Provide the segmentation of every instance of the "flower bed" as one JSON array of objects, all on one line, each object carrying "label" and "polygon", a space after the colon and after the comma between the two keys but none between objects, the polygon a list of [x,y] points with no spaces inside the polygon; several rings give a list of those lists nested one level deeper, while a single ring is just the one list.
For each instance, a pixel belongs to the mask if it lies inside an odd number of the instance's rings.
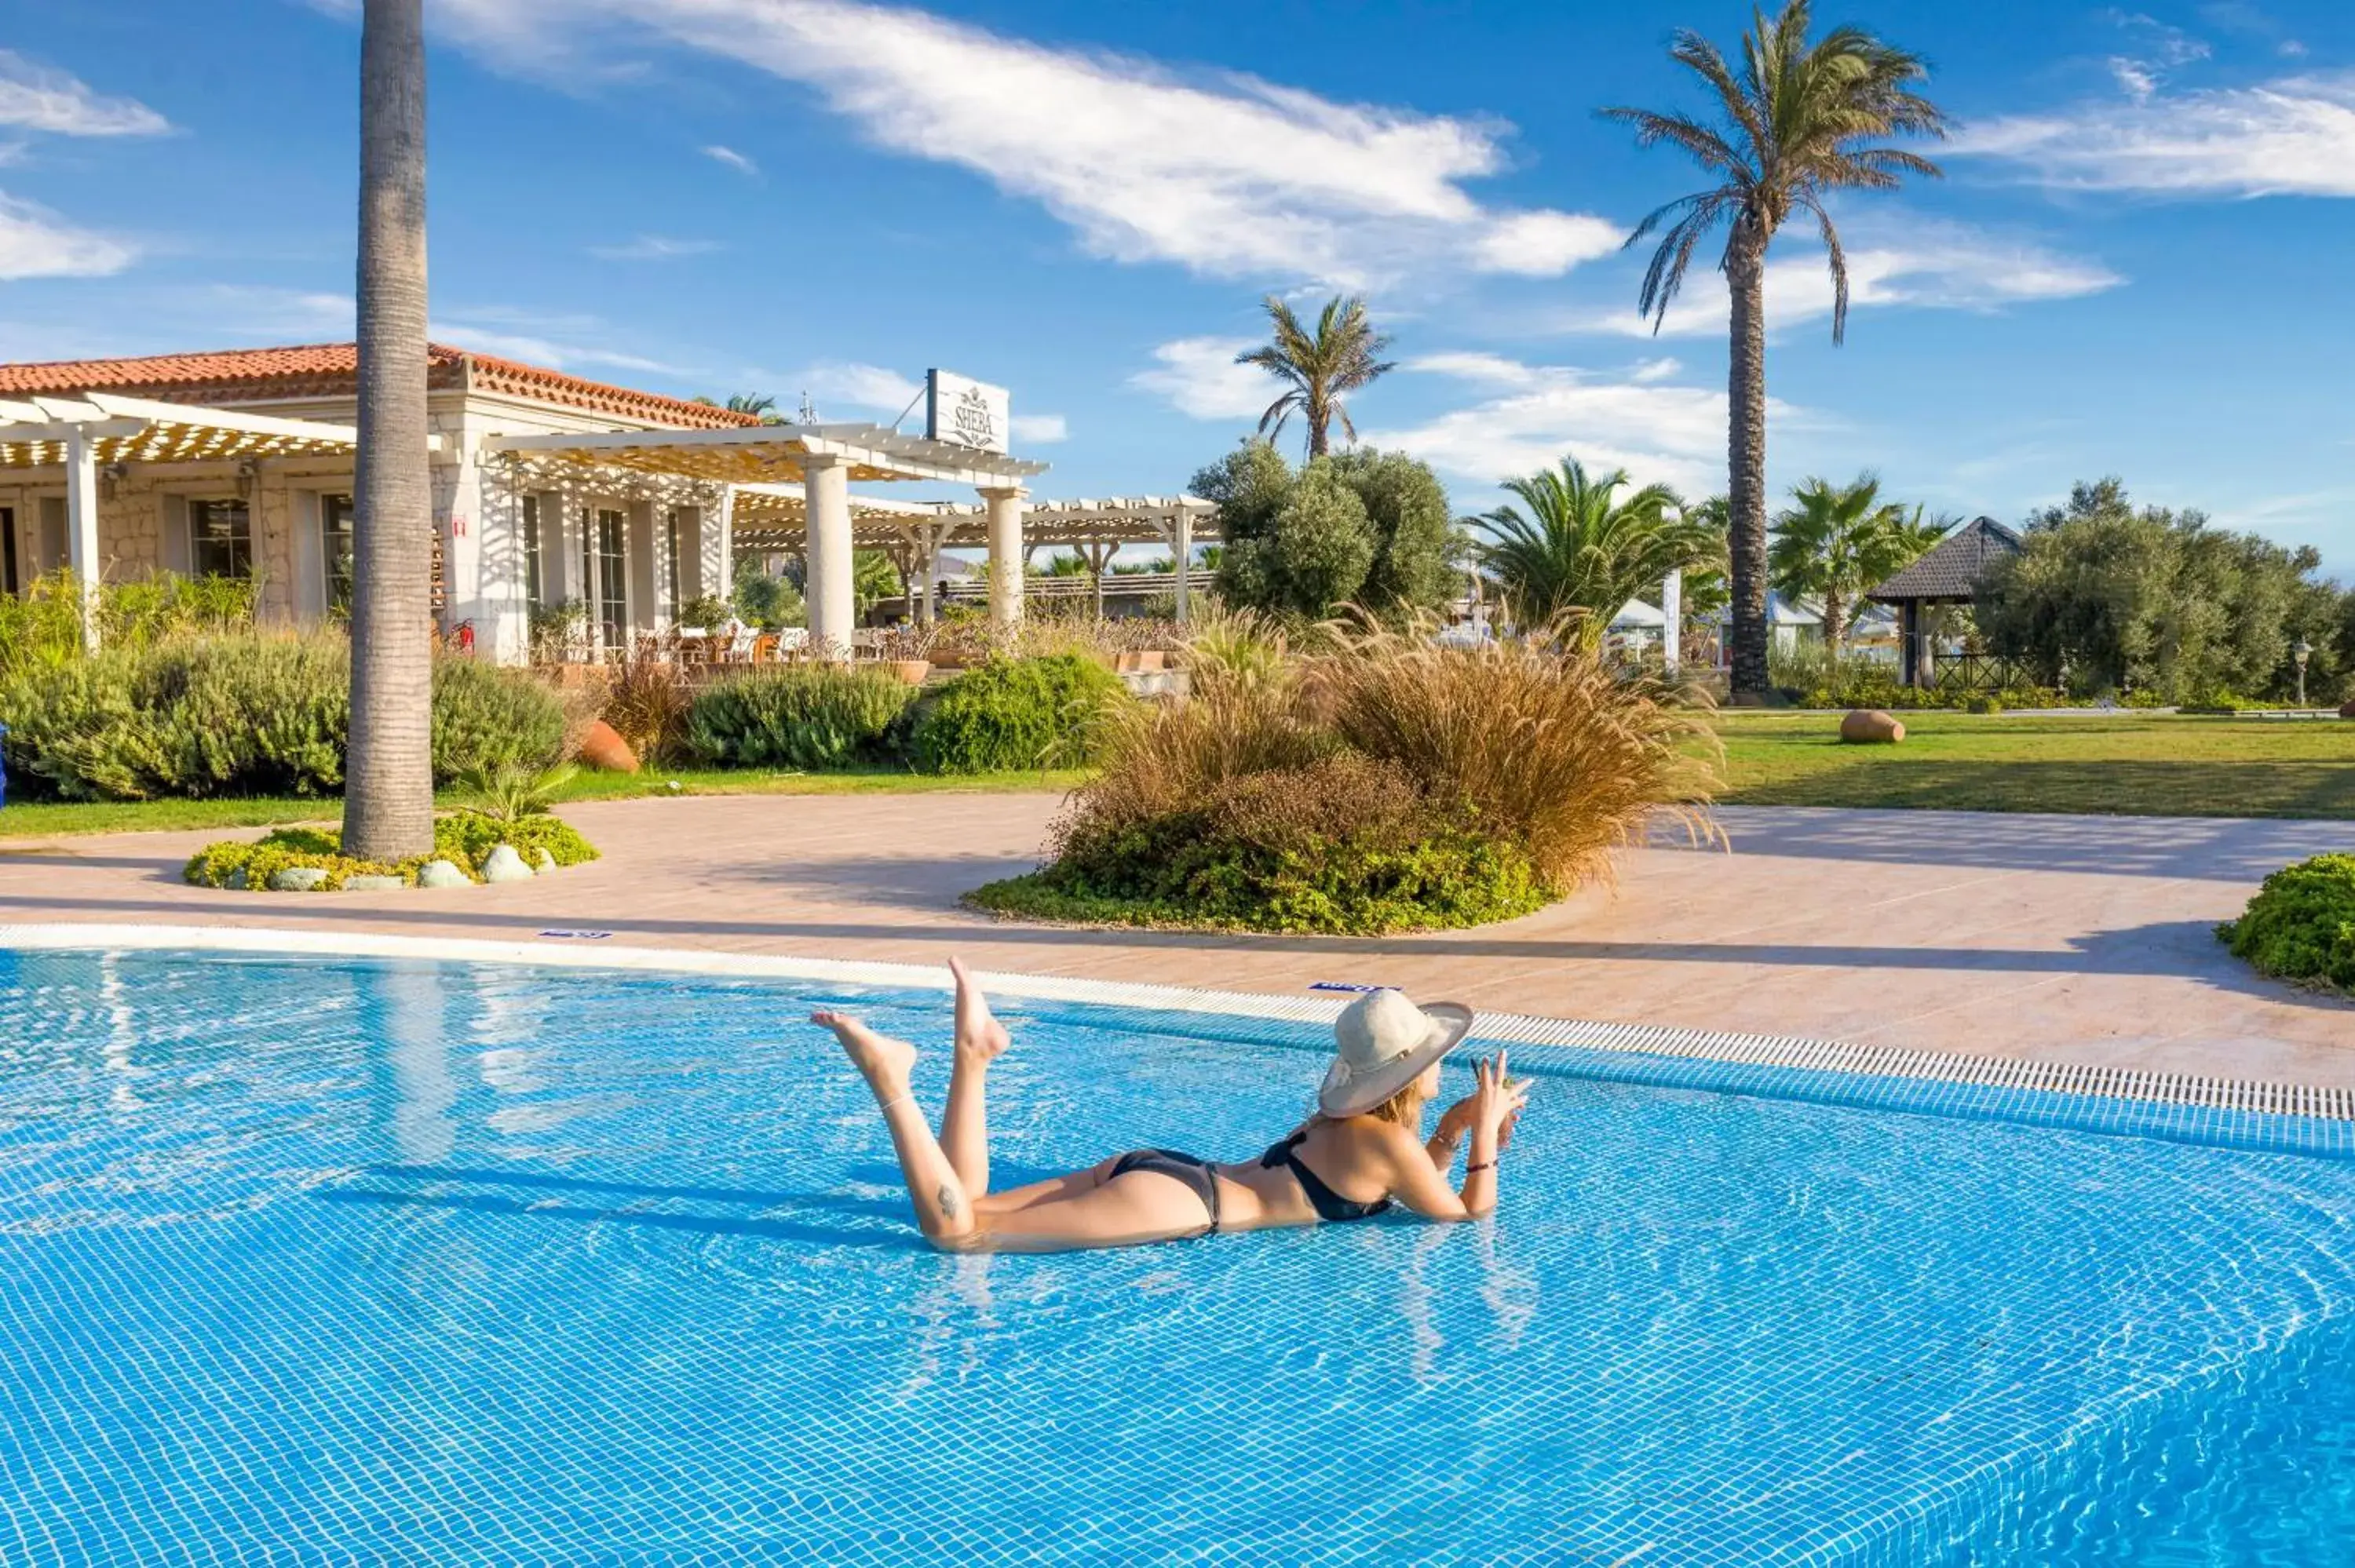
[{"label": "flower bed", "polygon": [[378,863],[344,856],[338,830],[304,827],[277,829],[257,841],[225,841],[208,846],[189,860],[182,874],[189,884],[237,890],[264,891],[281,872],[314,869],[325,874],[310,891],[339,891],[354,877],[395,877],[404,885],[415,885],[422,869],[432,859],[448,860],[472,881],[480,882],[492,852],[502,844],[512,846],[528,865],[544,853],[559,868],[598,859],[598,853],[579,832],[552,815],[536,814],[504,821],[478,812],[461,811],[436,818],[434,854],[392,863]]}]

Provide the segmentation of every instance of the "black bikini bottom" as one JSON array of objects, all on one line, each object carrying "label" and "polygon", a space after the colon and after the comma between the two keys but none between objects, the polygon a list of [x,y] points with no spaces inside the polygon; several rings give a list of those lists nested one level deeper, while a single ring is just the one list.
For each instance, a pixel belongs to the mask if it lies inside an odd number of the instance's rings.
[{"label": "black bikini bottom", "polygon": [[1139,1171],[1166,1175],[1184,1183],[1198,1193],[1207,1212],[1212,1234],[1218,1230],[1220,1217],[1220,1203],[1216,1177],[1209,1162],[1188,1154],[1170,1150],[1148,1149],[1125,1153],[1114,1162],[1107,1180]]}]

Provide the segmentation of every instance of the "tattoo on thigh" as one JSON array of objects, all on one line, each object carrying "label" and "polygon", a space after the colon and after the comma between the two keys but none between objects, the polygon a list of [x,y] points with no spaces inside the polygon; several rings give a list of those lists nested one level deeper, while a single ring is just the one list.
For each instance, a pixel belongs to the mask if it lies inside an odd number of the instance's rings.
[{"label": "tattoo on thigh", "polygon": [[938,1203],[946,1219],[955,1220],[961,1217],[961,1198],[956,1187],[943,1181],[937,1190]]}]

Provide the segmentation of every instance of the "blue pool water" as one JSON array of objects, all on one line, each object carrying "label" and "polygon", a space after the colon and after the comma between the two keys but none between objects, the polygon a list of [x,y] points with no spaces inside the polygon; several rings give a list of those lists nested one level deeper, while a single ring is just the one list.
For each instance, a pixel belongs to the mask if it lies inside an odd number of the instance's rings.
[{"label": "blue pool water", "polygon": [[[0,951],[0,1562],[506,1562],[1729,1563],[2312,1564],[2355,1562],[2355,1160],[1611,1081],[1632,1064],[1565,1050],[1515,1052],[1539,1081],[1492,1223],[1452,1228],[1382,1223],[1063,1256],[943,1256],[922,1248],[903,1213],[879,1121],[806,1009],[847,1000],[920,1044],[943,1038],[944,996],[643,975],[403,963]],[[1001,1184],[1154,1141],[1237,1157],[1292,1126],[1322,1065],[1315,1029],[1248,1020],[1009,1003],[1018,1044],[992,1083]],[[946,1065],[936,1049],[918,1075],[929,1102]]]}]

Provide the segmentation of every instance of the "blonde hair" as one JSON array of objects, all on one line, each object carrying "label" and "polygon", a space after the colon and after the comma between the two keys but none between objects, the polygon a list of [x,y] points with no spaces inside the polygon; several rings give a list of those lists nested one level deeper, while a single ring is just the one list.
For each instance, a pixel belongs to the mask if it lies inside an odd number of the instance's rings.
[{"label": "blonde hair", "polygon": [[1420,1128],[1424,1107],[1430,1097],[1423,1091],[1423,1074],[1419,1075],[1387,1099],[1363,1114],[1412,1129]]}]

